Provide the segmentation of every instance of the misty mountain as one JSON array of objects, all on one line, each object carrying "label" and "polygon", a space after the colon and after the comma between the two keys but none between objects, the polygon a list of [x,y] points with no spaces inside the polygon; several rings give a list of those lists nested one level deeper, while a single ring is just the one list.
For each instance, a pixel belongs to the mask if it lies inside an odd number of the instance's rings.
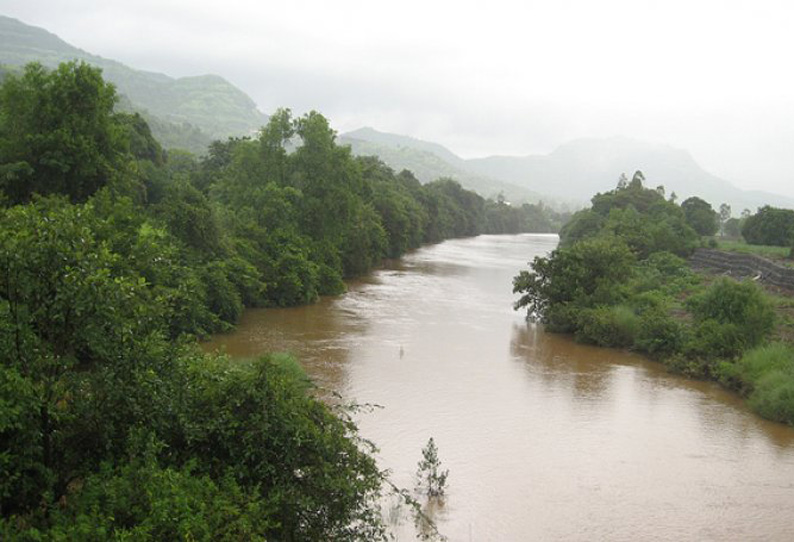
[{"label": "misty mountain", "polygon": [[569,196],[588,198],[594,193],[614,188],[621,173],[625,173],[630,179],[634,171],[642,170],[648,187],[664,186],[668,195],[675,191],[679,202],[691,196],[698,196],[711,203],[715,209],[722,203],[729,203],[737,215],[744,207],[754,211],[757,207],[767,204],[782,207],[794,207],[794,199],[779,195],[757,191],[745,191],[704,170],[687,151],[664,145],[649,143],[621,137],[599,139],[591,138],[578,139],[562,145],[548,155],[515,157],[499,156],[469,160],[465,163],[469,170],[509,181],[531,189],[542,189],[547,193],[559,197]]},{"label": "misty mountain", "polygon": [[105,79],[115,84],[119,93],[127,99],[120,103],[120,109],[141,112],[151,125],[154,135],[167,147],[180,147],[201,153],[212,140],[251,134],[267,122],[267,116],[260,112],[250,97],[221,77],[215,75],[175,78],[162,74],[133,69],[119,62],[96,56],[71,45],[44,29],[27,25],[13,18],[0,16],[0,65],[21,66],[33,61],[41,62],[44,66],[53,68],[63,61],[80,60],[101,68]]},{"label": "misty mountain", "polygon": [[[463,179],[474,178],[487,182],[527,190],[546,201],[563,202],[576,206],[584,206],[595,193],[614,189],[622,172],[630,178],[637,169],[644,172],[647,187],[664,186],[667,194],[676,193],[679,202],[693,195],[706,199],[716,210],[722,202],[730,204],[736,216],[745,208],[754,211],[764,204],[794,208],[794,199],[766,192],[741,190],[730,183],[704,170],[687,151],[664,145],[648,143],[623,137],[578,139],[562,145],[548,155],[508,156],[493,156],[476,159],[463,159],[440,145],[393,134],[386,134],[368,128],[342,135],[343,141],[350,143],[357,154],[375,154],[395,169],[405,167],[426,178],[443,175],[454,176],[465,186]],[[482,192],[477,186],[467,185],[473,189]]]},{"label": "misty mountain", "polygon": [[463,187],[477,192],[484,197],[495,197],[501,193],[509,201],[517,203],[545,201],[547,203],[554,203],[539,193],[510,183],[466,170],[466,161],[456,155],[441,145],[405,136],[377,131],[369,127],[342,134],[339,138],[339,142],[350,146],[353,153],[359,156],[375,155],[397,172],[408,169],[423,183],[430,182],[442,177],[452,178],[460,183]]}]

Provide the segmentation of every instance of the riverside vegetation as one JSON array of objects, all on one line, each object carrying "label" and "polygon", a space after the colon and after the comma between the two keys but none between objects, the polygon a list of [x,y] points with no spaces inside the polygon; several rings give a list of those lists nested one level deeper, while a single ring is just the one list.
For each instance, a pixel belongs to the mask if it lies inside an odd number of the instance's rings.
[{"label": "riverside vegetation", "polygon": [[325,117],[313,112],[294,119],[288,110],[277,111],[257,137],[216,141],[202,159],[181,151],[164,151],[141,116],[116,112],[117,95],[98,70],[82,63],[65,63],[52,72],[35,63],[5,78],[0,89],[0,470],[0,538],[7,540],[374,540],[388,537],[380,512],[381,492],[392,487],[346,412],[315,400],[308,380],[292,358],[273,355],[241,364],[199,353],[194,338],[231,328],[245,307],[297,305],[345,290],[343,278],[367,272],[385,257],[396,257],[422,244],[485,232],[554,231],[562,218],[540,204],[513,207],[503,201],[489,201],[445,178],[422,186],[410,172],[395,173],[375,158],[353,158],[348,148],[338,145]]},{"label": "riverside vegetation", "polygon": [[[630,183],[624,181],[614,190],[593,196],[591,208],[577,212],[561,231],[560,246],[547,257],[534,258],[531,271],[522,271],[514,280],[514,291],[522,294],[515,308],[527,308],[529,318],[540,319],[551,332],[573,333],[577,340],[602,346],[630,348],[662,361],[671,369],[692,377],[716,380],[748,397],[751,407],[767,418],[794,425],[794,349],[784,340],[771,341],[776,323],[775,304],[787,303],[770,297],[753,281],[738,282],[728,278],[703,277],[691,271],[685,261],[701,240],[695,226],[706,236],[714,233],[703,218],[711,208],[705,209],[702,200],[677,205],[673,198],[665,199],[663,187],[653,190],[642,186],[642,174],[638,171]],[[790,323],[777,321],[784,328]]]}]

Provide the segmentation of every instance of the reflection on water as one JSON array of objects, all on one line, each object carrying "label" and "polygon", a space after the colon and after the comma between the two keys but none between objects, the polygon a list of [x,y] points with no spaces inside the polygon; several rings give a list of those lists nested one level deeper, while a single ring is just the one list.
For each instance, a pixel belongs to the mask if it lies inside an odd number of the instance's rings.
[{"label": "reflection on water", "polygon": [[[544,254],[555,247],[557,237],[522,235],[457,240],[422,249],[352,285],[346,295],[297,309],[248,311],[237,333],[217,337],[207,348],[224,347],[231,356],[250,356],[272,350],[293,351],[318,383],[357,401],[385,406],[359,418],[362,434],[379,444],[381,465],[392,470],[395,483],[410,488],[423,445],[434,436],[443,466],[450,470],[448,494],[442,510],[432,511],[449,540],[794,540],[794,429],[764,421],[748,412],[739,399],[710,383],[690,381],[666,374],[662,367],[633,354],[579,345],[564,336],[548,334],[512,310],[511,277],[536,255]],[[416,537],[410,519],[399,530],[400,541]]]}]

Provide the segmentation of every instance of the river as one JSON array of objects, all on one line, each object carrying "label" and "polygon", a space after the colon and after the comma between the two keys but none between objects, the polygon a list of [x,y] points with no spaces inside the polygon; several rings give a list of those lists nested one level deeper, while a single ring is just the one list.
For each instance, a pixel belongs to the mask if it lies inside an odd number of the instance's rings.
[{"label": "river", "polygon": [[[557,237],[549,235],[479,236],[425,247],[350,285],[349,293],[302,308],[247,310],[236,333],[218,336],[204,346],[210,351],[222,347],[232,356],[252,356],[268,351],[292,351],[320,387],[359,402],[382,406],[357,417],[362,435],[378,444],[380,465],[392,470],[395,483],[410,488],[424,444],[433,436],[444,468],[449,469],[449,485],[443,505],[429,509],[449,541],[600,540],[619,541],[656,540],[794,540],[794,428],[762,420],[747,410],[740,399],[713,384],[688,380],[667,374],[661,366],[630,353],[581,345],[564,336],[548,334],[512,310],[511,278],[536,255],[546,254],[556,246]],[[406,520],[398,530],[399,540],[414,540],[412,523]]]}]

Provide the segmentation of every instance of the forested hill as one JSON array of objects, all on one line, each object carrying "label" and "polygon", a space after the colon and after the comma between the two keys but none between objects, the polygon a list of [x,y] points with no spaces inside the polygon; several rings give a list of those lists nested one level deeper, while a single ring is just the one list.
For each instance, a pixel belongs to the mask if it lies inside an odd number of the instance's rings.
[{"label": "forested hill", "polygon": [[251,134],[267,122],[267,116],[260,112],[251,98],[226,80],[216,75],[205,75],[175,79],[166,75],[133,69],[119,62],[94,55],[73,46],[46,30],[25,24],[13,18],[0,16],[0,64],[8,66],[22,66],[33,61],[41,62],[45,67],[53,68],[62,62],[77,59],[101,68],[105,79],[115,84],[119,93],[127,99],[121,102],[122,108],[143,113],[158,140],[168,148],[185,148],[199,154],[204,152],[212,140]]},{"label": "forested hill", "polygon": [[340,142],[350,146],[354,154],[360,156],[376,156],[392,168],[398,171],[406,169],[414,173],[419,180],[425,183],[444,177],[452,178],[468,189],[473,190],[486,197],[495,198],[500,194],[513,203],[536,202],[557,203],[543,193],[528,189],[509,182],[467,170],[465,161],[441,145],[405,136],[381,132],[367,127],[340,135]]}]

